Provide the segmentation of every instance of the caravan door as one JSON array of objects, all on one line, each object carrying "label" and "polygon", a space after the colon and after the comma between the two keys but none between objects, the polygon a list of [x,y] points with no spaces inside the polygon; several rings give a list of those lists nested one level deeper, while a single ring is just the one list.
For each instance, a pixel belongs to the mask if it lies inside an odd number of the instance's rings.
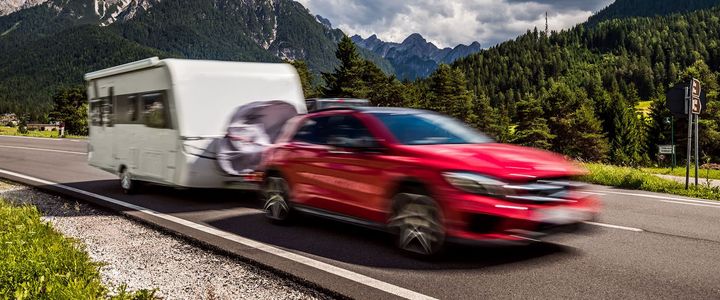
[{"label": "caravan door", "polygon": [[165,183],[174,183],[175,175],[175,166],[177,157],[178,139],[177,132],[173,128],[169,106],[168,95],[166,91],[151,92],[140,94],[140,103],[142,108],[141,117],[145,126],[140,131],[137,136],[137,141],[139,144],[140,152],[139,157],[140,175],[152,181],[157,181]]},{"label": "caravan door", "polygon": [[95,99],[90,101],[89,105],[90,117],[90,129],[89,144],[91,144],[89,162],[93,165],[111,172],[116,172],[117,165],[115,160],[114,133],[115,135],[113,103],[114,96],[112,86],[109,89],[109,96]]}]

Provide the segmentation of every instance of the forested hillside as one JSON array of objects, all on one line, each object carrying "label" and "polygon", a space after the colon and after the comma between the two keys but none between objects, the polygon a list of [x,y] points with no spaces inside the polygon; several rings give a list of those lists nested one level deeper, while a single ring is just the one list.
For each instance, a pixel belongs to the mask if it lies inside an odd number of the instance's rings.
[{"label": "forested hillside", "polygon": [[[693,77],[701,79],[709,99],[708,106],[701,118],[701,146],[703,158],[720,159],[720,108],[718,104],[718,72],[720,68],[720,7],[681,14],[648,18],[632,18],[608,20],[594,26],[580,25],[570,30],[548,34],[534,30],[513,40],[457,61],[451,66],[442,66],[427,79],[401,85],[395,80],[364,78],[358,74],[360,62],[338,71],[342,76],[325,78],[332,84],[323,93],[328,96],[369,96],[375,105],[400,105],[437,110],[459,118],[490,134],[498,140],[548,149],[582,160],[591,161],[604,161],[628,165],[641,165],[657,162],[657,145],[670,143],[670,125],[665,122],[670,115],[664,105],[666,89],[674,84],[688,82]],[[677,118],[674,123],[679,154],[683,151],[687,122]],[[651,114],[647,117],[637,112],[635,106],[642,101],[652,101]],[[384,92],[374,96],[368,93],[367,82],[372,82]],[[354,84],[348,78],[356,78],[363,84]]]},{"label": "forested hillside", "polygon": [[[314,74],[331,70],[337,63],[334,52],[343,33],[319,22],[300,3],[289,0],[222,0],[166,1],[147,0],[127,2],[125,7],[119,7],[111,1],[93,0],[50,0],[45,3],[0,17],[0,112],[31,113],[35,119],[48,113],[51,105],[51,96],[58,88],[82,85],[84,73],[152,56],[245,61],[280,62],[284,60],[304,60]],[[369,52],[363,53],[382,65],[386,71],[393,71],[386,60]]]},{"label": "forested hillside", "polygon": [[650,17],[668,15],[675,13],[683,13],[712,7],[720,4],[720,0],[684,0],[678,1],[656,0],[617,0],[610,5],[591,17],[587,24],[594,25],[605,20],[626,18],[631,17]]},{"label": "forested hillside", "polygon": [[[458,61],[455,65],[467,74],[469,87],[477,97],[489,97],[492,103],[501,113],[511,116],[514,124],[523,124],[523,112],[518,110],[528,108],[527,102],[536,102],[541,105],[542,113],[552,134],[558,137],[549,140],[553,150],[576,155],[570,148],[583,149],[575,140],[561,140],[567,132],[596,133],[586,127],[573,125],[577,115],[599,120],[604,134],[610,147],[603,155],[615,162],[634,164],[654,159],[657,143],[669,143],[669,126],[662,122],[665,116],[669,116],[662,108],[666,89],[676,83],[688,81],[692,75],[703,79],[711,101],[704,128],[703,148],[709,156],[720,157],[717,135],[720,118],[717,111],[717,72],[720,68],[720,8],[713,8],[689,13],[649,18],[616,19],[602,22],[594,26],[581,25],[571,30],[547,36],[537,30],[483,52]],[[639,100],[655,100],[652,120],[639,120],[633,109]],[[535,130],[520,125],[516,131]],[[681,123],[676,132],[683,132]]]}]

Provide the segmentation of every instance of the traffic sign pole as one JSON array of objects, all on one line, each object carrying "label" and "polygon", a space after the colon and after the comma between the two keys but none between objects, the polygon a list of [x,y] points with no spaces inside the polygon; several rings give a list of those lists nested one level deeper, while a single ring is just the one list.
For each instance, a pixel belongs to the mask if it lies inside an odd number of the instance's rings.
[{"label": "traffic sign pole", "polygon": [[685,190],[689,189],[690,168],[692,141],[692,134],[693,130],[692,125],[693,117],[692,113],[691,106],[690,92],[688,88],[685,88],[686,94],[686,105],[688,116],[688,123],[687,148],[686,171]]},{"label": "traffic sign pole", "polygon": [[674,131],[674,116],[671,116],[671,144],[673,148],[672,153],[672,169],[673,171],[676,166],[676,154],[675,150]]},{"label": "traffic sign pole", "polygon": [[694,136],[695,140],[695,183],[696,187],[698,186],[699,160],[699,115],[695,114],[695,132]]}]

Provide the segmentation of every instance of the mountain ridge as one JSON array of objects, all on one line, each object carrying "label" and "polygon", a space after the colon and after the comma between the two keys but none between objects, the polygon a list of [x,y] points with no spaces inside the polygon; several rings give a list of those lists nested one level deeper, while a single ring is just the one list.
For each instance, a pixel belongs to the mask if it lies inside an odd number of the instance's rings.
[{"label": "mountain ridge", "polygon": [[387,42],[380,39],[374,34],[365,39],[358,35],[350,37],[356,45],[362,48],[370,51],[388,60],[395,70],[398,78],[413,80],[419,78],[425,78],[435,71],[440,64],[448,64],[452,63],[458,59],[479,52],[482,48],[479,42],[474,42],[469,45],[460,44],[453,48],[447,47],[442,49],[427,40],[419,33],[414,33],[405,38],[401,43]]}]

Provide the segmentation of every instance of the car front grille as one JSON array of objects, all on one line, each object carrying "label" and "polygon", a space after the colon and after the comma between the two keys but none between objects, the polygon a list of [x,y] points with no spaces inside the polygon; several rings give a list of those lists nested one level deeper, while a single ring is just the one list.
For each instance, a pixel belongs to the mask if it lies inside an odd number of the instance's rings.
[{"label": "car front grille", "polygon": [[540,203],[544,204],[576,202],[575,196],[572,192],[583,188],[586,184],[560,179],[555,180],[551,179],[544,179],[527,183],[515,184],[509,184],[503,187],[513,192],[505,196],[505,200],[521,203]]}]

